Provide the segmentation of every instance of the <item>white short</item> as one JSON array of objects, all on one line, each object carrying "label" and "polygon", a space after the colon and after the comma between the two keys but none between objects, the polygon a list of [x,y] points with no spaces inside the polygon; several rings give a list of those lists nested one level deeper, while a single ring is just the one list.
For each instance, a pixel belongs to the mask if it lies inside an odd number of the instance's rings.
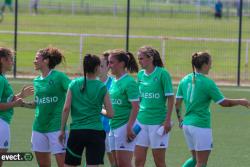
[{"label": "white short", "polygon": [[186,141],[187,144],[190,150],[200,151],[211,150],[212,150],[213,145],[212,132],[211,128],[203,128],[197,127],[190,125],[183,125],[183,130]]},{"label": "white short", "polygon": [[137,141],[136,145],[144,147],[150,147],[152,149],[166,148],[168,147],[169,139],[169,133],[163,135],[159,135],[157,132],[157,130],[162,126],[160,125],[147,125],[139,123],[140,127],[141,125],[141,130],[139,134],[138,135]]},{"label": "white short", "polygon": [[137,138],[137,137],[132,141],[131,142],[127,142],[127,124],[124,125],[116,129],[112,130],[111,129],[109,135],[109,139],[110,147],[111,151],[116,150],[132,151],[132,152],[134,151]]},{"label": "white short", "polygon": [[10,128],[8,123],[2,119],[0,117],[0,149],[8,149],[10,146]]},{"label": "white short", "polygon": [[108,153],[112,152],[111,151],[110,145],[109,142],[110,138],[109,140],[109,132],[106,132],[105,146],[105,151]]},{"label": "white short", "polygon": [[32,151],[37,152],[50,152],[53,154],[63,153],[66,152],[66,146],[68,138],[68,131],[66,131],[66,138],[64,146],[61,145],[58,139],[58,137],[60,133],[60,131],[45,133],[41,133],[36,131],[32,131],[31,143],[32,145]]}]

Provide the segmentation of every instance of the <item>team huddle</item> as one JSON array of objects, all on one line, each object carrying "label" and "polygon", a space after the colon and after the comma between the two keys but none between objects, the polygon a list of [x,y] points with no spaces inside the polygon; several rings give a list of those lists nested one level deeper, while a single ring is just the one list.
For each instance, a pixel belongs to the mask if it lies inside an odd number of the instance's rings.
[{"label": "team huddle", "polygon": [[[10,145],[10,126],[14,107],[23,107],[35,110],[31,139],[32,147],[39,167],[51,167],[51,153],[55,156],[58,167],[67,167],[78,166],[82,164],[82,156],[84,149],[86,153],[84,165],[93,167],[104,164],[104,155],[106,151],[111,167],[145,167],[148,147],[152,150],[155,166],[160,167],[166,167],[165,156],[169,141],[169,136],[172,126],[171,116],[175,105],[179,126],[183,131],[187,145],[191,153],[191,157],[181,167],[206,167],[213,144],[209,106],[212,101],[224,107],[229,107],[238,105],[249,107],[250,103],[247,99],[229,99],[224,96],[213,80],[207,77],[212,64],[212,57],[206,52],[197,52],[192,55],[191,62],[193,73],[188,74],[179,82],[175,98],[170,73],[165,69],[158,51],[150,46],[143,46],[138,49],[137,56],[138,62],[132,53],[119,49],[109,50],[98,56],[87,54],[83,61],[83,76],[70,80],[68,76],[54,67],[66,60],[58,48],[49,47],[40,50],[35,54],[34,68],[42,73],[33,80],[33,86],[24,86],[22,90],[15,95],[11,86],[5,76],[6,72],[11,70],[13,63],[13,52],[7,48],[0,47],[0,153],[6,153]],[[70,127],[66,127],[69,115],[71,115]],[[24,100],[29,96],[34,96],[33,101]],[[185,107],[182,115],[182,104],[183,100]],[[138,61],[141,67],[139,72]],[[131,162],[134,157],[134,164]]]}]

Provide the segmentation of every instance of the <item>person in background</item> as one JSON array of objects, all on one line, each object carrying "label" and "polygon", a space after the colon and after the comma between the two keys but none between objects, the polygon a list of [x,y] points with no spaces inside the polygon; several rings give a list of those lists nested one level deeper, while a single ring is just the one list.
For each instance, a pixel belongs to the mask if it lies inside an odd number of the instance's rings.
[{"label": "person in background", "polygon": [[4,2],[1,8],[1,12],[4,13],[6,5],[7,7],[8,5],[10,12],[13,12],[12,1],[13,0],[4,0]]},{"label": "person in background", "polygon": [[217,0],[215,4],[214,11],[215,9],[215,16],[214,14],[215,18],[221,18],[222,16],[223,5],[221,1],[222,0]]},{"label": "person in background", "polygon": [[[107,50],[109,51],[105,51],[101,56],[100,72],[100,76],[99,74],[100,79],[106,86],[109,91],[110,85],[111,87],[112,80],[113,78],[109,75],[108,74],[109,69],[108,66],[108,60],[109,52],[111,51]],[[109,118],[103,115],[102,116],[101,118],[103,126],[106,133],[105,148],[109,161],[111,167],[115,167],[115,162],[112,154],[110,144],[112,143],[109,143],[109,135],[110,129],[109,120],[110,122]]]},{"label": "person in background", "polygon": [[36,15],[38,14],[38,10],[39,0],[30,0],[30,13]]},{"label": "person in background", "polygon": [[[148,147],[152,148],[152,153],[156,167],[166,167],[165,158],[165,153],[168,146],[169,137],[169,133],[171,129],[171,118],[174,102],[174,96],[171,77],[168,71],[164,68],[159,52],[155,49],[150,46],[142,46],[138,51],[138,61],[142,68],[139,72],[137,76],[139,84],[140,100],[140,107],[139,112],[137,118],[140,124],[141,128],[141,132],[138,134],[135,152],[135,167],[144,167],[146,160]],[[158,132],[161,127],[163,130],[160,134]],[[167,101],[167,107],[165,106]]]},{"label": "person in background", "polygon": [[[216,85],[214,81],[206,76],[211,68],[212,64],[212,58],[209,53],[205,52],[197,52],[192,55],[191,63],[192,63],[193,72],[185,76],[180,82],[178,86],[176,97],[176,102],[175,106],[179,125],[183,130],[186,141],[188,147],[191,152],[192,157],[185,162],[182,167],[206,167],[207,165],[208,159],[213,146],[212,131],[211,126],[210,105],[212,100],[216,103],[224,107],[230,107],[238,105],[249,107],[250,103],[247,99],[231,99],[225,98],[219,89]],[[182,100],[185,104],[185,114],[182,119],[181,108]]]},{"label": "person in background", "polygon": [[116,166],[121,167],[132,167],[132,159],[136,141],[135,138],[136,136],[132,129],[135,123],[139,107],[139,94],[138,85],[133,77],[128,74],[129,73],[138,72],[138,66],[134,57],[132,54],[121,49],[115,49],[110,52],[109,58],[109,62],[108,67],[109,67],[114,78],[112,81],[111,86],[109,90],[113,108],[114,112],[114,117],[111,119],[110,124],[111,129],[110,134],[111,144],[112,142],[111,148],[114,159],[115,157]]},{"label": "person in background", "polygon": [[[69,139],[67,144],[67,148],[64,167],[69,167],[81,165],[81,161],[83,150],[86,149],[86,160],[87,166],[96,167],[104,163],[103,159],[105,152],[105,134],[100,117],[100,113],[110,118],[113,118],[113,113],[112,106],[110,101],[109,94],[105,85],[100,80],[96,79],[100,72],[100,66],[101,62],[98,56],[87,54],[84,58],[83,64],[84,70],[84,77],[80,77],[75,79],[70,83],[62,115],[61,132],[60,131],[59,141],[63,144],[65,141],[65,127],[70,111],[71,115],[72,121],[70,125],[70,132]],[[102,109],[103,103],[106,110]]]}]

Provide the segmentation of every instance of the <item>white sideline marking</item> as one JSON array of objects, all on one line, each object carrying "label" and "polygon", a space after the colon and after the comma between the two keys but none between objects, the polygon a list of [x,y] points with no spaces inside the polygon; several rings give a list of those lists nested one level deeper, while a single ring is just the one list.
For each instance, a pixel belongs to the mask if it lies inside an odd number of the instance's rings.
[{"label": "white sideline marking", "polygon": [[[219,88],[223,91],[230,91],[245,92],[250,92],[250,88],[242,88],[228,87],[221,87],[223,88]],[[8,81],[12,84],[12,83],[17,84],[21,84],[25,85],[29,84],[33,84],[32,81],[33,80],[28,81],[22,80],[12,80]],[[178,87],[174,86],[175,89],[178,89],[176,88]]]}]

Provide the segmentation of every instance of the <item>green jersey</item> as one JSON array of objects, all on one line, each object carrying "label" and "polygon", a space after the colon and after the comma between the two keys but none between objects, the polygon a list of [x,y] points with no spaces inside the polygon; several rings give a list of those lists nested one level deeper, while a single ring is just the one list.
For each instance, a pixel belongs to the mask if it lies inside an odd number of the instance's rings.
[{"label": "green jersey", "polygon": [[145,72],[145,70],[141,70],[138,74],[138,78],[140,97],[140,108],[139,113],[137,118],[141,123],[149,125],[155,125],[162,124],[164,121],[166,117],[167,110],[166,105],[166,96],[172,96],[174,95],[172,85],[171,77],[168,72],[168,71],[163,68],[159,67],[155,67],[154,71],[150,74],[148,76]]},{"label": "green jersey", "polygon": [[110,123],[111,129],[115,129],[127,123],[129,119],[131,110],[132,108],[131,102],[135,101],[139,101],[139,94],[138,85],[134,79],[134,78],[128,75],[128,74],[124,74],[119,80],[113,79],[109,91],[111,99],[112,106],[114,111],[114,116],[111,120]]},{"label": "green jersey", "polygon": [[[11,86],[8,82],[8,81],[5,77],[4,75],[0,75],[0,103],[6,103],[11,102],[14,96],[12,87]],[[11,109],[4,110],[0,110],[0,118],[7,122],[9,124],[10,124],[13,114],[13,108],[9,108]]]},{"label": "green jersey", "polygon": [[70,80],[64,73],[54,70],[52,70],[48,76],[44,78],[40,76],[36,77],[33,82],[34,86],[34,94],[36,106],[35,113],[35,117],[33,125],[33,130],[36,131],[43,133],[52,132],[60,130],[61,124],[61,117],[67,91]]},{"label": "green jersey", "polygon": [[200,73],[196,73],[195,76],[195,80],[193,83],[193,73],[186,76],[180,81],[177,92],[176,98],[183,98],[185,105],[185,110],[186,110],[183,122],[184,125],[192,125],[197,127],[206,128],[210,128],[211,126],[210,110],[209,108],[211,101],[212,100],[218,104],[224,100],[224,96],[214,82],[214,81],[204,75]]},{"label": "green jersey", "polygon": [[106,87],[101,81],[97,80],[86,80],[86,86],[84,92],[80,92],[84,82],[84,77],[79,77],[81,78],[77,78],[70,83],[69,88],[70,89],[72,94],[71,107],[71,114],[72,122],[70,125],[70,129],[88,129],[99,130],[103,130],[103,127],[101,121],[101,115],[100,115],[105,96],[107,92],[107,88]]}]

